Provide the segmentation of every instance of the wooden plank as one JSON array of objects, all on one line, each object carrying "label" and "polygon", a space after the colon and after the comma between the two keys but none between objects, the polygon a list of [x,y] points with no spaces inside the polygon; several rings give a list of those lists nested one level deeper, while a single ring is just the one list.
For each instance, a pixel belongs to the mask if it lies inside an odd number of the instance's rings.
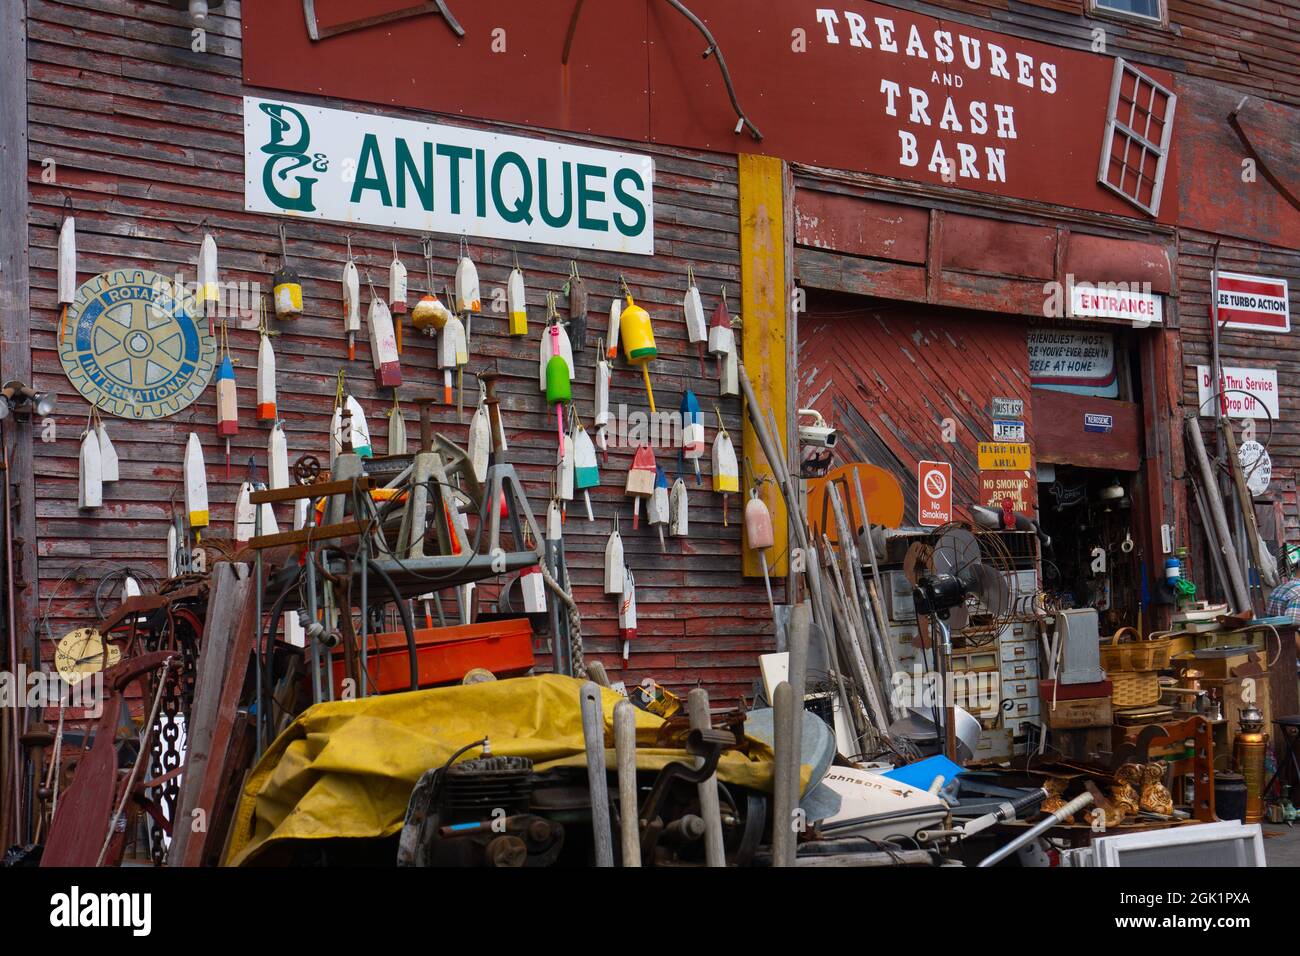
[{"label": "wooden plank", "polygon": [[[219,781],[224,750],[218,747],[218,725],[222,719],[221,708],[228,671],[232,670],[234,638],[239,618],[254,585],[247,565],[222,562],[213,567],[202,646],[197,664],[194,700],[188,725],[186,767],[177,804],[177,815],[167,861],[169,866],[195,865],[201,857],[215,807],[211,798]],[[192,827],[196,810],[202,810],[203,830]]]},{"label": "wooden plank", "polygon": [[253,550],[262,550],[287,545],[305,543],[309,541],[323,541],[359,535],[369,527],[369,522],[352,521],[254,537],[246,545]]},{"label": "wooden plank", "polygon": [[[760,409],[747,409],[742,436],[742,501],[756,480],[774,476],[759,444],[750,416],[773,413],[779,434],[789,435],[787,381],[787,316],[785,212],[785,168],[781,159],[742,154],[739,161],[741,258],[742,270],[742,354]],[[787,509],[774,481],[766,481],[760,491],[771,513],[775,541],[767,556],[769,572],[775,578],[789,574]],[[749,577],[763,574],[760,553],[746,546],[743,551],[743,573]]]},{"label": "wooden plank", "polygon": [[[15,380],[32,384],[28,230],[29,192],[27,178],[27,24],[24,0],[0,0],[0,107],[0,205],[6,224],[0,231],[0,382]],[[12,415],[3,428],[9,456],[9,471],[0,478],[9,482],[14,526],[16,570],[20,572],[14,611],[20,626],[15,639],[21,656],[25,635],[32,634],[39,594],[33,468],[34,427],[39,435],[41,423],[22,424]]]},{"label": "wooden plank", "polygon": [[794,241],[800,245],[860,256],[912,263],[923,263],[926,257],[928,218],[919,208],[881,202],[808,188],[800,188],[794,194]]},{"label": "wooden plank", "polygon": [[[1074,465],[1087,468],[1106,468],[1124,471],[1137,471],[1141,464],[1141,431],[1138,404],[1111,399],[1096,398],[1036,388],[1032,397],[1036,427],[1031,438],[1038,461]],[[1085,413],[1109,414],[1114,418],[1111,432],[1088,432],[1084,426]]]},{"label": "wooden plank", "polygon": [[297,485],[279,489],[268,489],[251,493],[249,497],[250,504],[274,503],[306,499],[317,499],[339,494],[368,493],[374,486],[374,481],[368,477],[362,476],[354,479],[326,482],[309,485]]}]

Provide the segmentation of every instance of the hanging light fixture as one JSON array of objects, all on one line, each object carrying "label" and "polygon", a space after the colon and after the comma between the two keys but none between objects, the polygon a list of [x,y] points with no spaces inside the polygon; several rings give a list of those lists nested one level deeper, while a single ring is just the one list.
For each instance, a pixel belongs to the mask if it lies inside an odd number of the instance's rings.
[{"label": "hanging light fixture", "polygon": [[54,411],[57,401],[53,392],[38,392],[29,386],[17,381],[10,381],[0,388],[0,419],[7,418],[12,411],[30,405],[31,411],[38,417],[44,418]]},{"label": "hanging light fixture", "polygon": [[211,10],[221,7],[223,0],[169,0],[169,5],[174,9],[188,12],[194,21],[204,21]]}]

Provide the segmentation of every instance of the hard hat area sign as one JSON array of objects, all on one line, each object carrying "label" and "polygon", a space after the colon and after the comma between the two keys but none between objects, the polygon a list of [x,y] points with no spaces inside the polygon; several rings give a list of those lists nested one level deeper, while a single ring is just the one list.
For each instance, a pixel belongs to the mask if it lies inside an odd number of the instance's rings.
[{"label": "hard hat area sign", "polygon": [[922,461],[918,463],[918,524],[923,527],[937,527],[952,521],[952,470],[950,462]]}]

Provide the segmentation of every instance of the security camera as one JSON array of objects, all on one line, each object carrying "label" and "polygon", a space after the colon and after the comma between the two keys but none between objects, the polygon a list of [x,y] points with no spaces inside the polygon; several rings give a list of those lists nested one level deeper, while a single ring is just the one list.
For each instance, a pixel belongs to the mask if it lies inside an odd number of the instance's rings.
[{"label": "security camera", "polygon": [[[798,409],[797,416],[800,445],[830,449],[834,448],[837,438],[837,433],[836,429],[828,425],[821,413],[814,409]],[[812,420],[807,423],[805,419]]]}]

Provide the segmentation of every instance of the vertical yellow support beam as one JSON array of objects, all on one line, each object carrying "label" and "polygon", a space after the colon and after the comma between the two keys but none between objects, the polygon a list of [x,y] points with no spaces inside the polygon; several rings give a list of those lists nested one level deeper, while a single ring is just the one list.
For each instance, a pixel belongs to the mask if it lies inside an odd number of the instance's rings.
[{"label": "vertical yellow support beam", "polygon": [[[743,432],[742,492],[746,498],[756,476],[773,476],[752,426],[750,414],[764,416],[771,408],[783,442],[788,430],[787,372],[788,345],[786,269],[785,168],[780,158],[743,154],[739,156],[739,200],[740,216],[742,356],[760,408],[746,411]],[[775,542],[768,554],[769,571],[775,578],[788,575],[788,514],[783,500],[774,482],[764,483],[762,494],[772,514]],[[743,553],[743,575],[762,575],[759,553],[745,545]]]}]

